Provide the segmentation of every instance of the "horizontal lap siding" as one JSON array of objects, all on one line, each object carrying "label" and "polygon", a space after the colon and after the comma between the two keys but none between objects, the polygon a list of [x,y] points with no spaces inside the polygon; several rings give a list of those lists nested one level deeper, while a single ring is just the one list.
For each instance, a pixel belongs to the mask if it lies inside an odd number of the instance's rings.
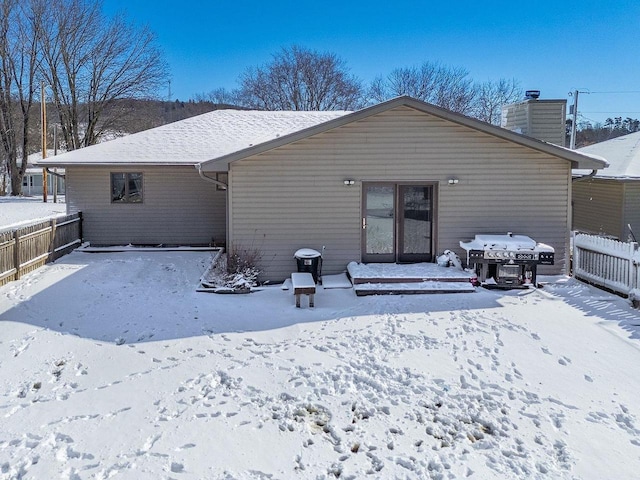
[{"label": "horizontal lap siding", "polygon": [[526,135],[554,144],[564,146],[566,133],[565,128],[566,106],[566,102],[561,100],[541,101],[528,101],[518,104],[511,105],[503,109],[502,114],[503,127],[510,130],[517,130]]},{"label": "horizontal lap siding", "polygon": [[566,131],[564,120],[566,116],[564,103],[560,102],[537,102],[531,105],[531,118],[530,122],[531,130],[527,135],[558,145],[564,146]]},{"label": "horizontal lap siding", "polygon": [[[297,268],[292,254],[300,247],[320,249],[326,245],[323,273],[342,272],[349,261],[360,261],[361,230],[361,182],[382,181],[405,182],[438,182],[437,251],[452,249],[463,255],[458,241],[471,239],[476,233],[500,233],[511,231],[531,236],[556,248],[558,265],[546,271],[555,273],[565,269],[565,255],[568,242],[568,215],[569,163],[564,161],[404,107],[368,118],[232,164],[230,179],[233,197],[230,207],[232,245],[261,250],[265,279],[282,280]],[[451,187],[446,184],[449,177],[459,178],[459,184]],[[342,183],[348,178],[357,180],[350,188]]]},{"label": "horizontal lap siding", "polygon": [[[113,245],[128,244],[149,244],[190,245],[216,243],[223,244],[226,239],[226,196],[224,191],[216,191],[216,186],[201,179],[193,166],[179,167],[112,168],[106,167],[69,167],[66,172],[68,208],[70,212],[83,211],[83,238],[93,244]],[[112,204],[110,200],[110,172],[143,172],[143,204]]]},{"label": "horizontal lap siding", "polygon": [[625,200],[624,209],[624,220],[623,225],[624,233],[621,237],[621,241],[627,241],[627,237],[629,234],[627,224],[630,224],[636,239],[640,239],[640,182],[636,180],[636,181],[624,182],[624,196]]},{"label": "horizontal lap siding", "polygon": [[611,180],[592,179],[574,182],[572,199],[573,207],[573,229],[587,233],[607,235],[622,239],[623,211],[623,183]]}]

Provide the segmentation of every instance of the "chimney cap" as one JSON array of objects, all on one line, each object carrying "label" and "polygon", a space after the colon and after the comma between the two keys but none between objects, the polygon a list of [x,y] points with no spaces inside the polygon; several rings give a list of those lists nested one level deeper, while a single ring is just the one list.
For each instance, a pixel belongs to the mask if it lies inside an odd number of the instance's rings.
[{"label": "chimney cap", "polygon": [[528,99],[532,99],[537,100],[540,96],[540,90],[527,90],[525,93],[525,98]]}]

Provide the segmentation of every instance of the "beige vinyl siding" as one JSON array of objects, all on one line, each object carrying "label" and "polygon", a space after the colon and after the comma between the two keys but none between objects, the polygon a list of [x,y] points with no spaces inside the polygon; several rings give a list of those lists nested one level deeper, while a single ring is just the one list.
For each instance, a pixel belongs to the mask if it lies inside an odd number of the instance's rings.
[{"label": "beige vinyl siding", "polygon": [[595,179],[578,181],[573,183],[573,230],[602,235],[608,235],[622,240],[624,197],[623,183],[613,180]]},{"label": "beige vinyl siding", "polygon": [[[218,244],[224,244],[226,240],[226,191],[216,191],[216,186],[201,179],[193,166],[133,167],[70,167],[66,170],[68,208],[70,212],[83,211],[83,232],[85,240],[97,245],[145,244],[191,245],[208,245],[213,241]],[[143,204],[111,204],[110,172],[143,172]]]},{"label": "beige vinyl siding", "polygon": [[624,182],[624,197],[625,201],[624,206],[624,212],[623,233],[620,240],[626,241],[629,234],[627,224],[631,224],[631,227],[635,236],[636,240],[640,240],[640,181],[637,180],[633,181]]},{"label": "beige vinyl siding", "polygon": [[559,102],[545,101],[531,102],[530,119],[530,131],[528,135],[533,137],[556,145],[565,146],[565,134],[566,136],[565,124],[566,112],[565,114],[566,105],[564,101]]},{"label": "beige vinyl siding", "polygon": [[516,104],[508,105],[503,108],[502,115],[502,126],[507,129],[520,131],[522,134],[557,145],[565,146],[565,135],[566,101],[562,100],[529,100]]},{"label": "beige vinyl siding", "polygon": [[530,128],[529,121],[529,108],[527,103],[520,103],[503,106],[502,111],[501,126],[506,129],[513,131],[518,131],[523,134],[527,134]]},{"label": "beige vinyl siding", "polygon": [[[547,273],[564,271],[568,241],[568,217],[570,164],[565,161],[405,107],[400,107],[234,163],[231,167],[230,237],[233,247],[260,249],[266,280],[283,280],[296,268],[293,253],[300,247],[320,249],[326,245],[323,273],[343,272],[349,261],[359,261],[361,253],[361,182],[439,182],[435,189],[438,207],[435,254],[449,248],[463,255],[458,242],[469,240],[477,233],[504,233],[508,231],[531,236],[556,248],[557,266],[546,269]],[[458,185],[449,186],[446,181],[453,176],[459,179]],[[344,186],[343,181],[348,178],[357,180],[354,186]]]}]

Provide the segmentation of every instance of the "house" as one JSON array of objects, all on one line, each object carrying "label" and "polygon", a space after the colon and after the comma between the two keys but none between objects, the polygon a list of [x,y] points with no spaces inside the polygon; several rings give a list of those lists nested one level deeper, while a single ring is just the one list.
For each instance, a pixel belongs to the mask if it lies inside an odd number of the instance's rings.
[{"label": "house", "polygon": [[609,236],[624,241],[640,237],[640,132],[619,137],[578,149],[581,153],[605,156],[611,165],[605,170],[599,170],[592,175],[586,170],[575,172],[583,177],[580,181],[575,181],[573,185],[573,228],[578,231]]},{"label": "house", "polygon": [[[42,167],[36,167],[35,165],[42,157],[42,153],[38,152],[28,156],[27,163],[27,167],[22,182],[22,195],[29,196],[43,195],[43,187],[44,175]],[[60,175],[47,175],[47,192],[53,196],[54,192],[59,195],[65,195],[64,169],[54,172]],[[53,155],[55,151],[51,150],[47,155]],[[7,178],[7,184],[10,185],[10,183]]]},{"label": "house", "polygon": [[326,248],[323,273],[341,273],[349,261],[376,262],[408,262],[431,261],[446,248],[460,252],[459,242],[480,233],[517,232],[556,248],[556,265],[542,269],[542,273],[566,272],[568,259],[572,168],[599,169],[607,165],[604,159],[565,149],[407,97],[401,97],[355,112],[267,112],[220,110],[41,161],[42,166],[66,168],[68,211],[83,211],[85,240],[95,244],[225,244],[229,250],[259,251],[265,280],[282,280],[297,268],[292,254],[301,247]]},{"label": "house", "polygon": [[[43,195],[43,182],[44,178],[43,169],[38,167],[28,167],[25,172],[22,183],[22,194],[26,196]],[[65,182],[64,178],[51,174],[47,176],[47,191],[49,195],[54,195],[54,190],[57,195],[65,195]],[[64,176],[64,171],[59,172],[54,172]]]}]

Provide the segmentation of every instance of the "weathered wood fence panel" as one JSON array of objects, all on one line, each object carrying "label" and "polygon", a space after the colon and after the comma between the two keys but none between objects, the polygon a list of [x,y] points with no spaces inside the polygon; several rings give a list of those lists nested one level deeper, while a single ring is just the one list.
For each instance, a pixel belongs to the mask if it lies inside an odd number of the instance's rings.
[{"label": "weathered wood fence panel", "polygon": [[577,278],[584,280],[607,289],[635,299],[640,297],[640,255],[638,244],[634,242],[627,243],[598,236],[583,234],[578,234],[574,237],[573,248],[573,275]]},{"label": "weathered wood fence panel", "polygon": [[0,232],[0,286],[19,278],[23,275],[36,269],[48,262],[52,261],[69,252],[80,245],[82,240],[82,213],[77,213],[21,227],[10,231]]}]

